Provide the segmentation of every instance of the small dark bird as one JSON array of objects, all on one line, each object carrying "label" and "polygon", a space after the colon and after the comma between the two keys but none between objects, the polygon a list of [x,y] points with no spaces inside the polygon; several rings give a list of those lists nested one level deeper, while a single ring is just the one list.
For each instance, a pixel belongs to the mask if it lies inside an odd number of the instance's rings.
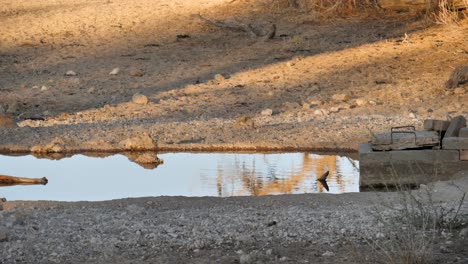
[{"label": "small dark bird", "polygon": [[318,183],[319,181],[323,187],[328,191],[329,191],[329,187],[326,180],[327,180],[328,174],[329,176],[329,172],[328,167],[325,172],[317,179]]},{"label": "small dark bird", "polygon": [[329,173],[328,169],[326,172],[321,175],[323,176],[321,176],[316,180],[322,181],[326,181],[329,174]]}]

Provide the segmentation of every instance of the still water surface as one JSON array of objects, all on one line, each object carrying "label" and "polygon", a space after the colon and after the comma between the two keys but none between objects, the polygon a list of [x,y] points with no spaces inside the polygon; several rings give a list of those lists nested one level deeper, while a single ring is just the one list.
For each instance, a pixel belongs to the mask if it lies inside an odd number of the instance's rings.
[{"label": "still water surface", "polygon": [[[305,153],[241,154],[237,153],[168,153],[157,155],[165,162],[154,169],[146,169],[131,161],[125,156],[118,154],[102,158],[77,155],[59,160],[39,159],[32,156],[15,157],[0,155],[0,174],[21,177],[36,178],[47,177],[50,182],[46,185],[32,185],[0,187],[0,196],[12,200],[97,201],[132,197],[161,196],[252,196],[276,194],[290,194],[323,192],[338,193],[359,191],[359,181],[358,162],[347,157],[331,155],[320,155]],[[330,172],[327,183],[329,187],[329,192],[316,179],[328,168]]]}]

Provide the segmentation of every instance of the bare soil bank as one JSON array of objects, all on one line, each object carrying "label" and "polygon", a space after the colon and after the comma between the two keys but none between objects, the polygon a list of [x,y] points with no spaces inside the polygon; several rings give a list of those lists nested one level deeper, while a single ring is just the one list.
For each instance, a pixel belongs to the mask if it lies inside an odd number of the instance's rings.
[{"label": "bare soil bank", "polygon": [[[271,4],[267,1],[233,1],[217,0],[201,2],[181,1],[145,1],[134,3],[119,1],[74,1],[69,3],[18,1],[2,1],[0,39],[0,107],[18,123],[19,127],[0,129],[0,150],[28,152],[37,145],[36,151],[70,152],[83,150],[106,151],[141,148],[166,150],[313,149],[356,149],[359,142],[367,141],[371,132],[376,133],[397,125],[420,125],[424,118],[445,118],[449,115],[468,115],[466,84],[455,89],[445,90],[444,85],[454,67],[468,62],[467,21],[462,21],[457,25],[435,26],[422,19],[404,15],[386,15],[380,11],[330,19],[320,15]],[[250,37],[247,33],[209,26],[193,15],[199,13],[210,19],[248,23],[260,27],[275,23],[277,28],[276,37],[270,40]],[[152,142],[145,141],[136,146],[121,141],[147,133]],[[147,100],[131,99],[136,94],[146,95]],[[116,68],[120,68],[115,75],[108,74]]]}]

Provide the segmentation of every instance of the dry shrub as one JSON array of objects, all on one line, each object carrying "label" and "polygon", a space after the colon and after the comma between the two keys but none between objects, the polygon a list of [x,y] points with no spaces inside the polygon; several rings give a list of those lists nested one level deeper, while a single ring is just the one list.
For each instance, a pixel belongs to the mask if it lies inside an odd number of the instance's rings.
[{"label": "dry shrub", "polygon": [[433,11],[431,15],[436,23],[445,25],[458,23],[457,22],[466,15],[459,11],[460,9],[464,10],[468,9],[468,0],[462,0],[460,5],[456,6],[454,1],[448,0],[439,0]]}]

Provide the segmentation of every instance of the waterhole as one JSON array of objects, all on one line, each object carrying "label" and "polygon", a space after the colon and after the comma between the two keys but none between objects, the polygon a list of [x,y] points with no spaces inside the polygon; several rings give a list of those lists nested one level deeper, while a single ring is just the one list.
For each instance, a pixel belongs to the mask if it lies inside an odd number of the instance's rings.
[{"label": "waterhole", "polygon": [[[126,155],[116,154],[104,157],[91,157],[83,155],[76,155],[56,160],[48,158],[37,158],[30,155],[17,157],[0,155],[0,175],[33,178],[47,177],[48,185],[17,185],[0,187],[0,197],[4,197],[8,200],[98,201],[134,197],[163,196],[214,196],[219,197],[314,193],[339,193],[359,191],[359,179],[358,162],[348,157],[335,155],[321,155],[309,153],[270,153],[266,154],[230,153],[164,153],[157,156],[165,162],[155,168],[143,167],[129,160]],[[329,174],[326,182],[316,180],[328,170]]]}]

